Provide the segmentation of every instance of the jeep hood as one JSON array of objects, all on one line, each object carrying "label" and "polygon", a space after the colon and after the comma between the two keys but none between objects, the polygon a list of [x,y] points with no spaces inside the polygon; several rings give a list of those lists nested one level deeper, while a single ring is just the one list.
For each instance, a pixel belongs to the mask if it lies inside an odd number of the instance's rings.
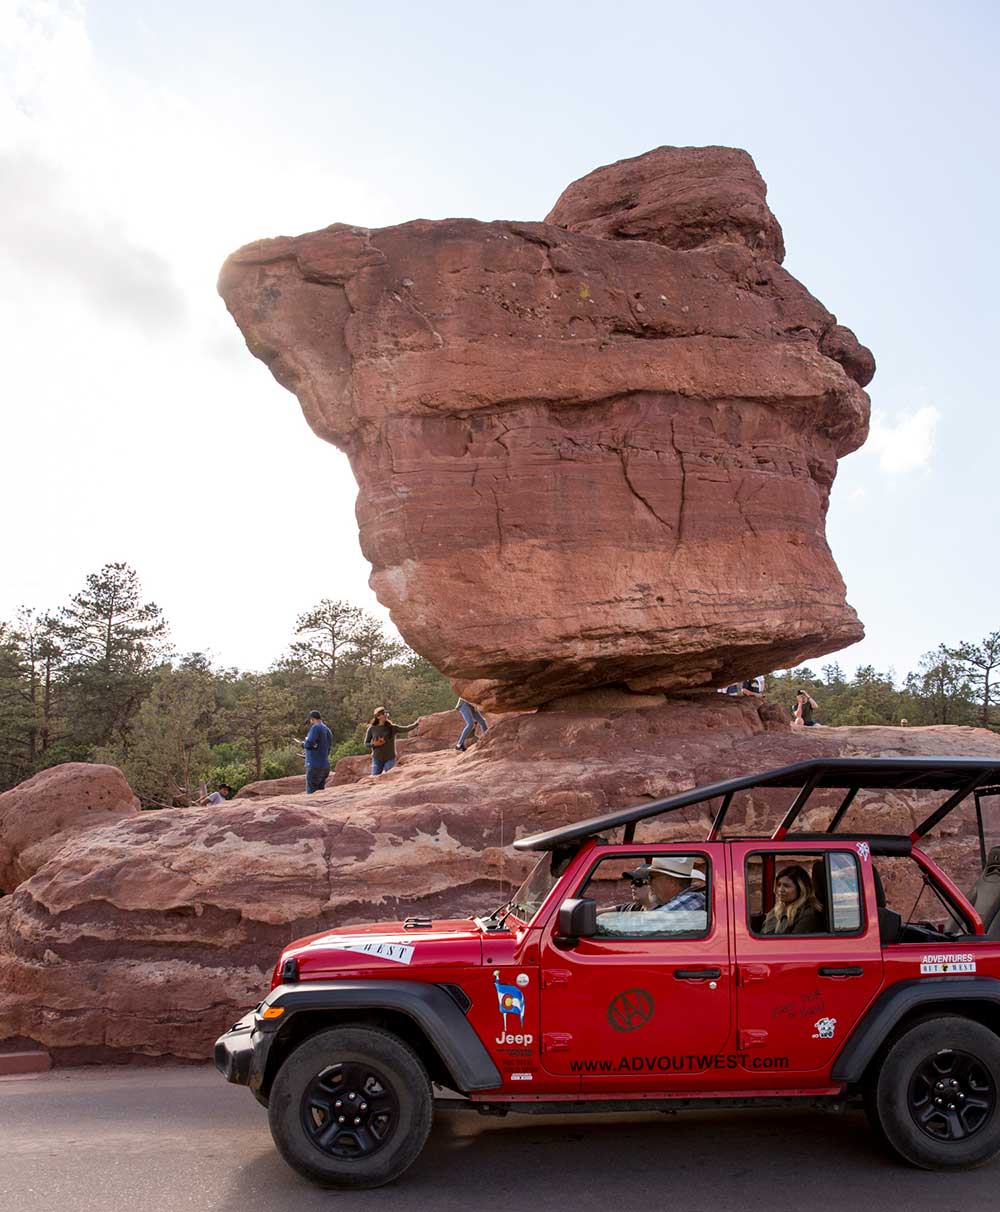
[{"label": "jeep hood", "polygon": [[482,962],[482,934],[472,919],[436,921],[413,928],[399,922],[369,924],[328,930],[294,941],[282,951],[272,977],[272,987],[281,982],[281,969],[290,958],[296,961],[300,980],[358,977],[395,978],[404,977],[417,968],[460,967],[479,966]]}]

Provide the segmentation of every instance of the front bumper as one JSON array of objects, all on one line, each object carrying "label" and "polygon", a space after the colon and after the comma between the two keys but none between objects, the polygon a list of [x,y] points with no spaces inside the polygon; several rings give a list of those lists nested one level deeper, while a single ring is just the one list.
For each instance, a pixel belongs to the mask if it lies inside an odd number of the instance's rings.
[{"label": "front bumper", "polygon": [[217,1040],[214,1050],[214,1062],[216,1067],[229,1082],[244,1085],[250,1084],[254,1055],[254,1035],[258,1017],[256,1009],[247,1014]]},{"label": "front bumper", "polygon": [[260,1012],[268,1003],[264,1002],[244,1016],[217,1040],[214,1049],[214,1063],[219,1072],[231,1083],[247,1086],[262,1105],[267,1105],[267,1097],[262,1091],[269,1053],[275,1039],[277,1023],[273,1028],[263,1020]]}]

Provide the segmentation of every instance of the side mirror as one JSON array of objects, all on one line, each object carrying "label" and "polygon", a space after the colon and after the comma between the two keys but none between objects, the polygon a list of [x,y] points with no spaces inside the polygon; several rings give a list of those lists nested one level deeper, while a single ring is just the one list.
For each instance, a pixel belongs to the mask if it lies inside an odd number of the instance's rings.
[{"label": "side mirror", "polygon": [[558,913],[558,936],[571,946],[581,938],[592,937],[597,933],[597,902],[588,898],[571,898],[563,901]]}]

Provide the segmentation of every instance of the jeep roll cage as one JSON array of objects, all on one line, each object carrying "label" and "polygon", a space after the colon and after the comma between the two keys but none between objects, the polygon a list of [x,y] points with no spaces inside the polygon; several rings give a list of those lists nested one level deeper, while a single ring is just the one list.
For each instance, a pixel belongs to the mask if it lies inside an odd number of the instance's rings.
[{"label": "jeep roll cage", "polygon": [[[574,851],[587,840],[623,827],[622,844],[634,843],[637,823],[715,799],[721,800],[705,841],[718,841],[735,794],[757,788],[797,788],[796,795],[769,840],[825,840],[835,833],[859,791],[868,789],[951,792],[909,835],[838,834],[846,840],[868,841],[873,854],[909,857],[912,847],[971,794],[975,796],[980,849],[986,860],[980,797],[1000,793],[1000,759],[920,756],[904,758],[855,758],[811,759],[760,773],[696,787],[689,791],[516,840],[513,846],[519,851]],[[824,833],[789,833],[814,790],[837,789],[845,792]]]}]

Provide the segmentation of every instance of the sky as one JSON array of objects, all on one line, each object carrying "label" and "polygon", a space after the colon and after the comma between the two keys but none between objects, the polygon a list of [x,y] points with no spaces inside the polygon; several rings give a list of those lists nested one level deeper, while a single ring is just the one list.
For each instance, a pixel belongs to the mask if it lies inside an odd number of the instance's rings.
[{"label": "sky", "polygon": [[870,441],[839,464],[827,535],[868,637],[836,657],[848,671],[863,663],[905,674],[926,650],[1000,629],[1000,563],[992,552],[997,526],[995,356],[998,334],[998,5],[845,0],[834,8],[787,3],[567,3],[309,2],[0,0],[0,319],[4,352],[0,396],[1,620],[23,605],[58,608],[105,562],[129,561],[167,617],[177,651],[209,651],[222,665],[265,669],[288,645],[296,615],[324,597],[345,598],[387,617],[369,590],[353,517],[355,486],[346,458],[311,434],[294,399],[249,352],[214,288],[225,255],[250,240],[346,222],[374,228],[415,218],[542,219],[567,183],[598,166],[665,144],[742,146],[754,157],[785,235],[787,267],[876,354]]}]

